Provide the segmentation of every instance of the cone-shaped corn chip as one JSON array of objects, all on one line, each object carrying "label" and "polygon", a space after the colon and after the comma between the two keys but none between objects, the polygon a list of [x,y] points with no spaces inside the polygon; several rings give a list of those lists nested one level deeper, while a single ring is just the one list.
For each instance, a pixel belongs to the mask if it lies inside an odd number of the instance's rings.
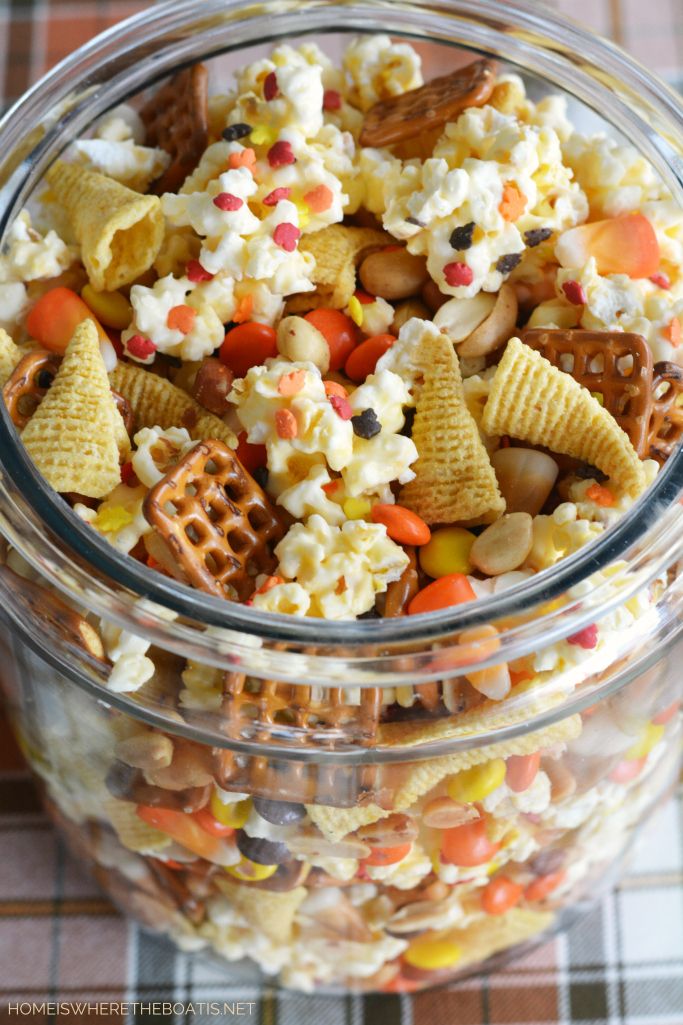
[{"label": "cone-shaped corn chip", "polygon": [[75,492],[88,497],[98,498],[106,496],[120,481],[119,454],[117,440],[120,436],[120,417],[111,392],[95,326],[91,320],[84,320],[76,329],[52,385],[22,433],[22,441],[37,468],[52,487],[59,492]]},{"label": "cone-shaped corn chip", "polygon": [[219,874],[215,878],[216,884],[230,903],[252,926],[256,927],[276,943],[288,943],[291,939],[293,921],[298,908],[307,895],[307,890],[301,886],[285,892],[270,891],[253,887],[248,884],[241,884]]},{"label": "cone-shaped corn chip", "polygon": [[4,386],[15,367],[22,357],[23,352],[14,342],[4,329],[0,328],[0,389]]},{"label": "cone-shaped corn chip", "polygon": [[134,280],[151,267],[161,246],[164,232],[164,219],[159,198],[152,195],[140,195],[105,175],[90,171],[79,165],[71,165],[58,160],[46,174],[56,200],[64,207],[81,248],[83,262],[92,285],[97,291],[113,291]]},{"label": "cone-shaped corn chip", "polygon": [[598,468],[609,477],[620,490],[633,498],[644,490],[646,482],[642,465],[628,437],[611,415],[591,394],[568,374],[554,367],[544,357],[516,338],[509,341],[497,370],[483,414],[482,423],[485,433],[495,435],[506,434],[582,460]]},{"label": "cone-shaped corn chip", "polygon": [[491,522],[503,513],[505,505],[499,491],[495,475],[475,422],[466,405],[458,360],[450,339],[428,324],[413,359],[422,372],[423,381],[417,393],[415,418],[411,435],[420,456],[412,468],[417,476],[401,490],[399,502],[418,514],[429,524],[452,523],[456,521]]},{"label": "cone-shaped corn chip", "polygon": [[106,817],[116,832],[119,840],[127,849],[134,851],[158,851],[163,849],[171,843],[171,838],[166,834],[150,826],[139,818],[134,804],[112,798],[106,801],[103,810]]},{"label": "cone-shaped corn chip", "polygon": [[128,400],[133,411],[135,432],[144,427],[158,426],[163,429],[174,427],[185,427],[193,439],[199,441],[214,438],[222,441],[231,448],[237,447],[237,438],[227,425],[218,417],[208,412],[188,395],[169,381],[135,365],[119,362],[111,375],[111,386]]},{"label": "cone-shaped corn chip", "polygon": [[503,915],[485,915],[477,919],[464,929],[443,930],[433,934],[434,938],[454,943],[462,952],[462,957],[454,967],[460,968],[468,964],[485,960],[500,951],[530,939],[546,929],[553,923],[554,915],[548,911],[540,911],[529,908],[512,908]]},{"label": "cone-shaped corn chip", "polygon": [[311,234],[304,235],[299,244],[299,251],[314,255],[315,267],[311,279],[316,285],[316,293],[305,293],[291,297],[286,306],[286,313],[295,313],[323,306],[342,309],[347,305],[356,287],[356,267],[370,250],[382,247],[393,241],[388,234],[371,228],[353,227],[335,224]]}]

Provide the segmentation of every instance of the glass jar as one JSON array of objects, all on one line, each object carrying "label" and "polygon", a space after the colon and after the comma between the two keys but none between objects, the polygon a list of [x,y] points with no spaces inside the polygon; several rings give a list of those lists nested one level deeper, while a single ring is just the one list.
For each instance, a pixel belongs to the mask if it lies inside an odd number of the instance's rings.
[{"label": "glass jar", "polygon": [[[561,927],[612,878],[634,834],[676,780],[680,746],[677,664],[680,642],[683,456],[675,452],[647,493],[602,536],[517,587],[428,615],[330,623],[264,613],[192,591],[117,553],[42,482],[20,445],[3,407],[1,420],[2,682],[18,739],[43,788],[47,807],[68,841],[119,906],[190,951],[215,952],[229,962],[247,955],[292,987],[395,991],[418,989],[476,971]],[[467,50],[491,54],[525,77],[535,95],[560,90],[571,98],[571,117],[627,138],[652,162],[676,198],[681,197],[683,129],[679,101],[667,88],[609,44],[530,4],[466,0],[413,4],[293,2],[245,6],[237,0],[160,4],[103,34],[54,69],[21,100],[0,125],[0,229],[3,233],[53,160],[103,112],[163,80],[175,69],[203,59],[219,75],[263,52],[262,40],[313,39],[335,56],[345,33],[389,32],[412,39],[422,57],[426,80],[467,59]],[[482,688],[511,671],[513,688],[503,703],[483,697]],[[146,680],[134,693],[126,693],[125,675],[141,671]],[[406,595],[392,584],[393,611],[400,611]]]}]

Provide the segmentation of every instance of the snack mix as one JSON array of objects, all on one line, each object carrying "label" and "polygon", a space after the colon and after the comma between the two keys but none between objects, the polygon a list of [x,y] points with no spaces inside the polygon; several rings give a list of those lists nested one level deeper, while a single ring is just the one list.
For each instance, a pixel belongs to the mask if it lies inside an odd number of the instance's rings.
[{"label": "snack mix", "polygon": [[[212,93],[203,64],[183,72],[138,106],[115,107],[51,167],[38,194],[13,222],[0,257],[0,379],[7,409],[36,468],[94,533],[154,572],[254,611],[338,621],[425,614],[518,587],[608,531],[650,485],[683,432],[683,215],[652,169],[634,150],[606,135],[583,136],[570,122],[559,95],[531,102],[521,79],[480,58],[424,85],[419,55],[409,44],[376,35],[351,41],[338,68],[316,45],[282,46],[237,73],[234,91]],[[74,697],[60,695],[63,743],[47,759],[24,745],[44,783],[52,813],[91,859],[115,899],[188,950],[211,949],[230,961],[248,956],[291,987],[408,990],[440,981],[551,928],[558,911],[589,892],[671,769],[677,706],[652,684],[657,713],[634,722],[624,699],[493,744],[425,761],[334,770],[286,759],[288,747],[334,748],[334,734],[367,747],[415,746],[528,720],[615,662],[623,633],[639,631],[658,595],[646,588],[578,633],[514,661],[460,675],[418,686],[336,688],[261,679],[188,661],[175,668],[143,639],[71,610],[10,549],[1,573],[105,667],[111,692],[165,700],[177,718],[211,715],[229,737],[272,741],[275,758],[247,758],[150,727],[111,708],[93,724]],[[497,650],[497,629],[481,625],[459,635],[473,658]],[[574,589],[609,588],[620,563]]]}]

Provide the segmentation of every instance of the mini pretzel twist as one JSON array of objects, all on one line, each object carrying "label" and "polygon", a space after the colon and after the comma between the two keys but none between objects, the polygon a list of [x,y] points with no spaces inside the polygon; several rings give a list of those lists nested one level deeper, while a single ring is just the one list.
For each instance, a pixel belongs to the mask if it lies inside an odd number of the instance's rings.
[{"label": "mini pretzel twist", "polygon": [[36,350],[25,355],[18,363],[4,386],[3,393],[4,400],[13,423],[20,431],[24,428],[47,392],[61,363],[61,358],[54,353],[43,350]]},{"label": "mini pretzel twist", "polygon": [[[649,425],[648,444],[648,454],[662,464],[668,459],[683,433],[683,369],[674,363],[662,361],[654,364],[652,388],[653,397],[652,414]],[[669,387],[662,388],[663,384]]]},{"label": "mini pretzel twist", "polygon": [[196,167],[208,143],[208,73],[205,65],[198,64],[179,73],[154,94],[139,112],[146,129],[145,145],[159,147],[171,155],[172,162],[159,179],[152,184],[151,190],[158,194],[177,191],[187,177]]}]

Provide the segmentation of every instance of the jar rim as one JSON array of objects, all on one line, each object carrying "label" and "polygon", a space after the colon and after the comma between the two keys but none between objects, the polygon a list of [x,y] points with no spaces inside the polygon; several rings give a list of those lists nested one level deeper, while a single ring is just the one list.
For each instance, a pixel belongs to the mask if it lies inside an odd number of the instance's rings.
[{"label": "jar rim", "polygon": [[[278,653],[278,676],[289,655],[320,640],[320,620],[262,612],[197,591],[157,574],[117,551],[83,522],[40,477],[20,443],[5,409],[0,412],[3,502],[0,527],[23,556],[58,588],[118,624],[149,636],[169,635],[167,608],[198,627],[214,626],[289,648]],[[665,85],[611,43],[599,39],[566,19],[523,0],[505,3],[503,13],[497,0],[444,0],[432,4],[408,3],[388,8],[380,0],[344,5],[345,31],[373,31],[370,21],[381,13],[384,31],[443,42],[448,17],[457,22],[461,40],[466,29],[471,29],[470,47],[476,50],[485,28],[533,51],[533,38],[545,38],[541,73],[583,100],[614,102],[614,80],[625,86],[618,100],[620,112],[628,111],[624,98],[636,94],[657,113],[651,122],[632,110],[631,133],[669,183],[683,191],[683,161],[676,160],[671,139],[682,136],[681,103]],[[672,545],[670,525],[664,513],[674,508],[683,485],[683,451],[676,451],[645,494],[618,521],[590,544],[512,589],[467,604],[417,616],[367,621],[324,621],[326,649],[361,667],[366,653],[395,645],[398,651],[414,643],[428,647],[468,627],[514,614],[525,601],[528,612],[559,596],[594,573],[635,551],[654,573],[658,562],[650,558],[666,540]],[[149,44],[171,35],[194,17],[205,27],[217,19],[240,14],[241,0],[206,0],[199,18],[194,0],[167,0],[108,29],[49,71],[0,121],[0,153],[17,148],[15,123],[38,109],[44,117],[65,97],[76,78],[100,59],[125,54],[129,65],[141,37]],[[597,614],[592,604],[584,600],[578,607],[526,624],[526,645],[542,638],[572,634]],[[16,172],[0,188],[0,195],[9,189],[8,202],[0,218],[0,235],[4,230],[36,166],[35,151],[26,153]],[[317,18],[340,7],[334,0],[317,0],[309,5]],[[64,130],[63,119],[51,125],[37,148],[44,153],[52,135]],[[145,608],[146,625],[142,629],[133,604],[141,599],[154,604]],[[212,645],[205,639],[194,648],[210,657]],[[464,17],[477,18],[483,32],[464,25]],[[284,0],[283,12],[300,11],[302,5]],[[412,12],[424,21],[421,29],[405,20]],[[269,39],[291,37],[291,29],[277,33],[271,27]],[[157,78],[167,74],[169,62],[156,64]],[[654,123],[666,125],[667,132],[654,132]],[[246,655],[235,642],[232,653]],[[270,665],[255,676],[273,672]],[[571,55],[580,53],[581,68]],[[355,655],[343,650],[353,644]]]}]

